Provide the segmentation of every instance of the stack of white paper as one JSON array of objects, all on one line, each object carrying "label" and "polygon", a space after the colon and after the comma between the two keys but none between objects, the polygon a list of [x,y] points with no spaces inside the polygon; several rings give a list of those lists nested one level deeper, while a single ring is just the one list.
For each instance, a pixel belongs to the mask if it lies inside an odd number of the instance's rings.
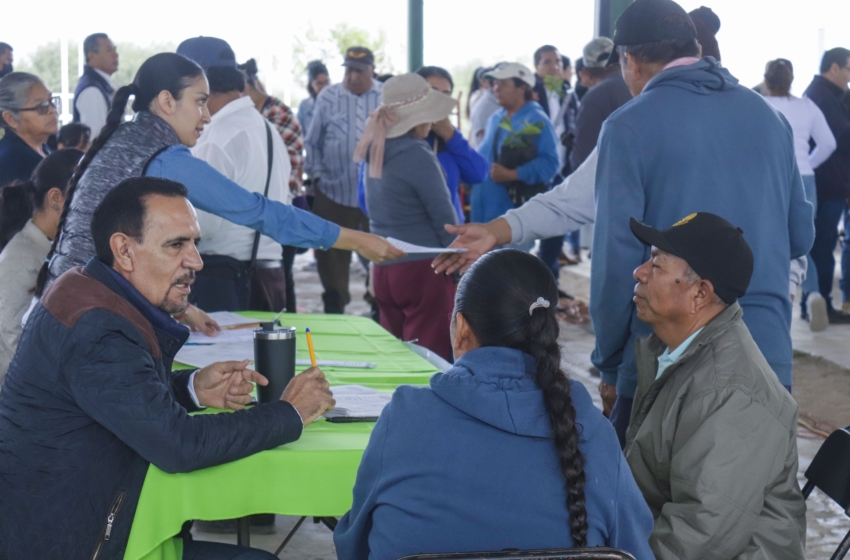
[{"label": "stack of white paper", "polygon": [[360,385],[344,385],[331,387],[336,404],[335,408],[323,415],[327,418],[344,417],[366,418],[379,417],[383,409],[391,399],[392,394],[380,393],[376,390]]},{"label": "stack of white paper", "polygon": [[388,237],[387,240],[390,244],[408,254],[431,254],[454,253],[459,253],[466,252],[467,248],[450,248],[428,247],[420,246],[408,243],[394,238]]}]

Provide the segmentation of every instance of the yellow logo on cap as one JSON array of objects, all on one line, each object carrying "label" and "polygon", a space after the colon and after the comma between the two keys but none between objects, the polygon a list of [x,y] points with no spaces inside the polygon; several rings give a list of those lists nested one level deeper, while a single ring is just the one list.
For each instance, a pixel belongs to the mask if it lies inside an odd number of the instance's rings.
[{"label": "yellow logo on cap", "polygon": [[671,227],[675,227],[687,224],[689,222],[697,216],[697,213],[692,213],[676,223]]},{"label": "yellow logo on cap", "polygon": [[366,54],[368,53],[350,50],[346,53],[348,57],[355,58],[362,58],[368,55]]}]

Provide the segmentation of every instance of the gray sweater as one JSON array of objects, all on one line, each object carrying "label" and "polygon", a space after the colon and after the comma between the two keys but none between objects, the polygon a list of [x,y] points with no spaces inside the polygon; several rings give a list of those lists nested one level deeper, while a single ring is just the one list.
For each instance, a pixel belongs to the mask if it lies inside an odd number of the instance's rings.
[{"label": "gray sweater", "polygon": [[[439,161],[425,140],[405,135],[400,137],[386,140],[382,179],[368,178],[368,168],[365,174],[365,195],[372,233],[427,247],[447,247],[455,237],[445,231],[444,224],[457,224],[457,218]],[[393,264],[424,259],[431,259],[434,255],[416,254],[388,263]]]},{"label": "gray sweater", "polygon": [[49,264],[49,283],[72,267],[84,265],[96,253],[90,229],[94,210],[110,190],[126,179],[143,175],[146,164],[161,151],[180,142],[174,129],[162,119],[146,111],[139,111],[131,122],[121,124],[94,158],[80,180],[73,195],[70,209],[59,236],[58,246]]}]

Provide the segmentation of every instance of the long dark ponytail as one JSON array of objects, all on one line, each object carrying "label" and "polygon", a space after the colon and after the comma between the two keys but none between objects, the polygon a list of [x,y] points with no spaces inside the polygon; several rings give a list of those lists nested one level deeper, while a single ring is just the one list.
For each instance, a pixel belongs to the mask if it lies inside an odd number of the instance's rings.
[{"label": "long dark ponytail", "polygon": [[8,185],[0,191],[0,251],[4,248],[15,234],[19,232],[38,210],[44,207],[46,194],[55,187],[65,194],[74,169],[84,154],[79,150],[70,148],[56,151],[39,162],[30,179],[24,182],[16,182]]},{"label": "long dark ponytail", "polygon": [[[183,91],[196,79],[205,75],[203,69],[193,61],[177,53],[159,53],[147,59],[138,70],[133,82],[118,89],[115,93],[105,126],[101,130],[83,159],[79,164],[71,180],[58,230],[48,257],[48,261],[55,254],[73,199],[78,184],[91,162],[122,123],[125,109],[131,96],[135,97],[132,106],[134,112],[146,111],[162,91],[169,91],[176,101],[181,98]],[[35,295],[41,296],[47,283],[49,265],[45,263],[39,273],[36,285]]]},{"label": "long dark ponytail", "polygon": [[[576,411],[572,402],[570,381],[560,367],[559,327],[554,313],[558,297],[557,286],[551,273],[542,261],[524,252],[509,249],[489,253],[477,261],[463,277],[458,287],[455,302],[455,311],[463,315],[481,346],[500,346],[520,350],[532,356],[537,364],[536,382],[542,391],[545,405],[552,428],[560,466],[565,482],[571,535],[576,547],[586,546],[588,528],[585,495],[584,459],[579,447],[579,429],[576,423]],[[529,308],[540,296],[550,302],[550,308],[537,308],[529,315]]]}]

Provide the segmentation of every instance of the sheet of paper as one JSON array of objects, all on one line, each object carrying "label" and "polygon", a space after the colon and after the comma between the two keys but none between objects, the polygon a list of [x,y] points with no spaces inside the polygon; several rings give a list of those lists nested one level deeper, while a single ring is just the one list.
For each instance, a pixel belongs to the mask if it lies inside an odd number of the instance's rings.
[{"label": "sheet of paper", "polygon": [[254,354],[253,341],[233,341],[206,345],[193,345],[187,344],[182,347],[175,357],[175,361],[185,364],[196,367],[202,368],[217,362],[248,359],[253,360]]},{"label": "sheet of paper", "polygon": [[[317,360],[317,367],[342,367],[366,369],[371,369],[377,366],[375,362],[354,362],[330,360]],[[296,365],[301,366],[311,366],[312,362],[308,359],[296,359]]]},{"label": "sheet of paper", "polygon": [[224,311],[209,313],[209,316],[215,320],[223,329],[252,325],[260,323],[260,319],[254,319],[242,316],[236,313]]},{"label": "sheet of paper", "polygon": [[187,343],[194,344],[218,344],[228,342],[240,342],[249,341],[253,343],[253,336],[254,330],[250,328],[236,328],[229,330],[223,330],[217,333],[217,336],[211,337],[199,331],[190,333]]},{"label": "sheet of paper", "polygon": [[387,238],[387,241],[394,246],[408,254],[430,254],[457,253],[466,252],[467,248],[441,248],[425,247],[412,244],[393,238]]},{"label": "sheet of paper", "polygon": [[336,403],[335,408],[323,415],[328,418],[339,417],[379,417],[385,405],[391,401],[392,394],[380,393],[373,389],[357,385],[331,387]]}]

